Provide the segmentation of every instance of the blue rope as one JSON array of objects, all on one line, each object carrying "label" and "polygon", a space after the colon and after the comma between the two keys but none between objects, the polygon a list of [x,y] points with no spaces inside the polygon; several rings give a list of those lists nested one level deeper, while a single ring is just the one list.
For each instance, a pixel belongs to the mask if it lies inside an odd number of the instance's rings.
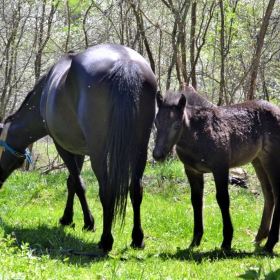
[{"label": "blue rope", "polygon": [[3,150],[8,150],[10,152],[15,156],[19,158],[23,158],[25,157],[31,165],[32,163],[33,165],[33,162],[28,148],[27,150],[26,148],[25,153],[21,153],[16,151],[12,148],[4,141],[0,139],[0,147],[2,147],[5,149]]}]

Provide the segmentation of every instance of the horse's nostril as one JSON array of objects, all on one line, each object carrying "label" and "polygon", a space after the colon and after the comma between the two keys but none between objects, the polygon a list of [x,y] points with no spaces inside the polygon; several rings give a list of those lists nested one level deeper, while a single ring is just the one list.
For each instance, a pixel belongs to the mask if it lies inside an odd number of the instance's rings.
[{"label": "horse's nostril", "polygon": [[163,160],[164,158],[164,152],[160,149],[154,149],[153,154],[154,159],[157,160]]}]

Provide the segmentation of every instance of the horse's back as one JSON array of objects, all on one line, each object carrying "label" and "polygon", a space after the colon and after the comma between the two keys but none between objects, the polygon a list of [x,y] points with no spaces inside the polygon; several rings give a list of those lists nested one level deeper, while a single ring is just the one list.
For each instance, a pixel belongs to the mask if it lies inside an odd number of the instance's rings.
[{"label": "horse's back", "polygon": [[[151,126],[155,113],[155,96],[157,84],[155,77],[150,67],[144,58],[137,52],[129,48],[115,44],[105,44],[92,47],[77,55],[73,61],[68,77],[68,87],[73,88],[78,85],[78,90],[75,90],[78,94],[77,112],[80,125],[84,131],[94,130],[92,133],[100,135],[99,137],[105,139],[108,133],[112,111],[113,104],[119,97],[111,95],[118,94],[123,91],[128,91],[126,83],[130,86],[132,91],[136,91],[133,102],[137,104],[141,121],[134,125],[138,126],[137,131],[145,130],[144,126]],[[92,124],[89,124],[88,119],[89,115],[94,120]],[[132,106],[132,104],[127,104],[127,106]],[[119,90],[115,89],[119,86]]]},{"label": "horse's back", "polygon": [[[45,103],[46,117],[47,123],[50,133],[59,144],[66,149],[72,152],[83,154],[89,154],[89,145],[96,145],[94,137],[104,142],[108,136],[108,132],[111,124],[112,102],[114,92],[121,92],[125,86],[123,80],[126,79],[128,84],[132,87],[138,87],[138,92],[136,93],[135,100],[139,109],[139,116],[141,115],[143,126],[143,130],[147,131],[146,126],[150,126],[155,114],[155,95],[157,83],[154,74],[146,61],[140,54],[129,48],[115,44],[105,44],[92,47],[71,57],[71,64],[59,62],[64,72],[64,76],[60,73],[52,78],[56,83],[52,82],[48,94],[51,95]],[[113,83],[114,79],[120,83]],[[123,72],[119,69],[125,69]],[[57,68],[58,64],[53,67]],[[115,90],[118,86],[119,90]]]}]

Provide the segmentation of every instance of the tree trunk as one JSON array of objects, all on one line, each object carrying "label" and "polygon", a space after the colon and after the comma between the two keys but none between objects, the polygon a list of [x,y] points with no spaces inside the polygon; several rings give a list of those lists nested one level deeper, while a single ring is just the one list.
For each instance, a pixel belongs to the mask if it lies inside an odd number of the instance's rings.
[{"label": "tree trunk", "polygon": [[133,12],[135,16],[138,28],[141,36],[140,36],[144,43],[145,47],[149,60],[152,71],[155,73],[155,63],[152,52],[150,47],[149,42],[146,36],[144,27],[143,22],[143,20],[141,12],[136,6],[133,1],[130,1],[130,4],[133,10]]},{"label": "tree trunk", "polygon": [[223,0],[221,0],[219,1],[220,9],[221,23],[220,44],[220,51],[221,63],[220,74],[220,78],[219,95],[218,106],[222,105],[224,103],[225,93],[225,78],[224,74],[225,68],[225,28],[225,22],[224,9]]},{"label": "tree trunk", "polygon": [[194,70],[190,72],[190,77],[192,86],[196,89],[197,89],[197,83],[195,70],[195,52],[196,34],[196,13],[197,3],[196,1],[192,3],[191,16],[191,24],[190,43],[190,57],[191,69],[194,69]]},{"label": "tree trunk", "polygon": [[251,75],[249,83],[249,87],[247,99],[249,100],[253,100],[255,96],[255,92],[257,79],[258,71],[260,60],[262,50],[264,42],[265,34],[266,34],[269,23],[270,17],[276,0],[270,0],[268,4],[266,12],[264,17],[263,20],[261,28],[257,37],[256,49],[253,58],[251,71]]}]

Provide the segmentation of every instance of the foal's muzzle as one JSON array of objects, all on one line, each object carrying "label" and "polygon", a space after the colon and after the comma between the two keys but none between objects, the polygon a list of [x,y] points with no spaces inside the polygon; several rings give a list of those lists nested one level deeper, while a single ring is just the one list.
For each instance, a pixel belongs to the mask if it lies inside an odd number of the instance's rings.
[{"label": "foal's muzzle", "polygon": [[166,152],[165,154],[164,149],[156,147],[155,147],[153,151],[153,157],[156,161],[160,161],[162,162],[164,161],[166,157]]}]

